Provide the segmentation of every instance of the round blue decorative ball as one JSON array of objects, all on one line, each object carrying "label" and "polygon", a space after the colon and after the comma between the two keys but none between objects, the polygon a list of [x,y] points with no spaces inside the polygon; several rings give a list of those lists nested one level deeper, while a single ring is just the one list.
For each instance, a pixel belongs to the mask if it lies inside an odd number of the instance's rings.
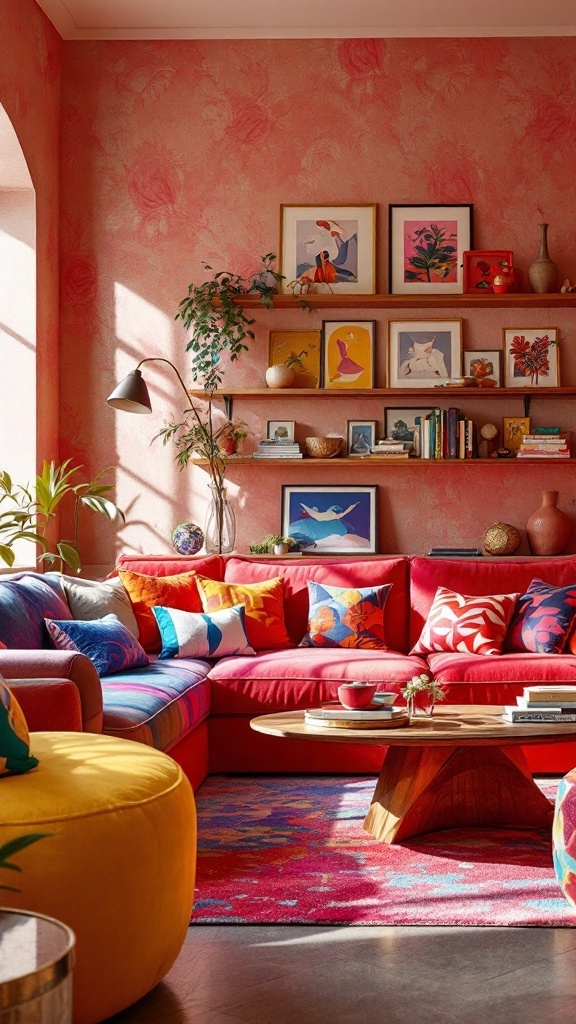
[{"label": "round blue decorative ball", "polygon": [[176,526],[172,534],[172,541],[175,548],[178,553],[184,555],[194,555],[201,549],[204,542],[204,534],[201,528],[193,523],[182,523]]}]

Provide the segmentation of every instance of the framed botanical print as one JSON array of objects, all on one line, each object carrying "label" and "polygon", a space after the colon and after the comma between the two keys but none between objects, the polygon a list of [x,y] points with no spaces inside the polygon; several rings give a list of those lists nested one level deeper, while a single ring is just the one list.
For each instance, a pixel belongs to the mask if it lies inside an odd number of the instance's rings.
[{"label": "framed botanical print", "polygon": [[322,388],[329,389],[372,388],[374,384],[375,362],[375,321],[327,321],[322,322]]},{"label": "framed botanical print", "polygon": [[327,292],[357,294],[375,294],[376,283],[376,204],[355,205],[349,204],[340,205],[324,204],[295,206],[282,204],[280,210],[280,272],[285,276],[281,286],[284,293],[293,293],[295,284],[306,286],[309,292]]},{"label": "framed botanical print", "polygon": [[377,554],[377,533],[378,521],[376,485],[282,485],[281,534],[293,538],[302,550],[313,549],[315,554]]},{"label": "framed botanical print", "polygon": [[394,294],[421,293],[438,294],[461,293],[463,289],[462,266],[464,252],[472,248],[472,218],[473,208],[471,204],[443,205],[389,205],[389,291]]},{"label": "framed botanical print", "polygon": [[371,455],[371,450],[376,441],[377,421],[373,420],[347,420],[347,453],[348,457],[365,457]]},{"label": "framed botanical print", "polygon": [[559,359],[559,329],[554,327],[531,328],[503,328],[504,386],[510,388],[521,388],[556,387],[560,385]]},{"label": "framed botanical print", "polygon": [[503,417],[502,442],[502,446],[513,452],[517,452],[520,449],[524,436],[530,432],[530,417]]},{"label": "framed botanical print", "polygon": [[388,352],[388,388],[431,388],[448,383],[452,378],[460,376],[462,352],[462,319],[432,320],[390,320],[388,324],[389,337]]},{"label": "framed botanical print", "polygon": [[308,331],[302,330],[274,330],[269,332],[269,344],[268,367],[282,362],[294,370],[294,381],[292,386],[298,388],[318,388],[320,383],[321,341],[321,332],[317,330]]},{"label": "framed botanical print", "polygon": [[502,381],[501,364],[501,350],[465,350],[463,353],[463,364],[462,369],[463,375],[473,377],[478,380],[491,379],[496,381],[497,386],[501,386]]},{"label": "framed botanical print", "polygon": [[513,264],[513,251],[501,250],[472,250],[463,253],[463,293],[469,294],[493,293],[493,278],[505,265],[510,269]]}]

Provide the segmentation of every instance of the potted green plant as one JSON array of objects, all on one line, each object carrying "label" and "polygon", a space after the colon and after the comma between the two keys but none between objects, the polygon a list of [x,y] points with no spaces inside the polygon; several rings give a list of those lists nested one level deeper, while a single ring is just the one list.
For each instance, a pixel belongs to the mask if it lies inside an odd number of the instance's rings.
[{"label": "potted green plant", "polygon": [[[421,673],[410,680],[402,690],[401,693],[406,700],[409,713],[411,715],[415,714],[417,710],[424,710],[424,713],[432,716],[436,703],[444,700],[446,695],[441,685],[436,682],[428,673]],[[423,697],[425,701],[425,705],[422,709],[418,700]]]},{"label": "potted green plant", "polygon": [[278,555],[285,554],[298,549],[298,544],[292,537],[288,536],[268,534],[261,542],[250,545],[250,552],[253,554],[273,554]]}]

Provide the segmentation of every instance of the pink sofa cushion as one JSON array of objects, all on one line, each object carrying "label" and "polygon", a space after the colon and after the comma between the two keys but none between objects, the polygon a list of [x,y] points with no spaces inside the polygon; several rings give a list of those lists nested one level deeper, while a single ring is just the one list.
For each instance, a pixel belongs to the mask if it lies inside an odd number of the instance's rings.
[{"label": "pink sofa cushion", "polygon": [[352,653],[333,648],[327,649],[300,648],[289,651],[273,651],[260,653],[256,658],[232,657],[220,659],[209,672],[212,688],[212,714],[251,714],[312,707],[326,700],[335,700],[337,687],[343,680],[359,680],[379,683],[379,689],[399,692],[411,677],[426,670],[426,663],[420,658],[387,651],[358,650]]},{"label": "pink sofa cushion", "polygon": [[316,559],[276,559],[271,562],[259,562],[232,556],[226,561],[224,578],[227,582],[250,583],[269,579],[280,575],[284,577],[285,592],[284,605],[286,626],[292,642],[299,643],[307,632],[309,607],[307,581],[311,581],[336,587],[349,587],[360,588],[392,584],[386,605],[386,642],[392,650],[405,652],[407,648],[408,558],[404,556],[356,559],[339,557]]},{"label": "pink sofa cushion", "polygon": [[[569,682],[573,683],[576,678],[576,655],[561,655],[505,653],[501,655],[490,657],[475,654],[447,653],[442,652],[428,655],[428,662],[436,680],[440,683],[467,681],[479,681],[492,683],[505,682],[515,682],[520,684],[519,694],[523,685],[530,683]],[[494,698],[494,704],[499,702]]]}]

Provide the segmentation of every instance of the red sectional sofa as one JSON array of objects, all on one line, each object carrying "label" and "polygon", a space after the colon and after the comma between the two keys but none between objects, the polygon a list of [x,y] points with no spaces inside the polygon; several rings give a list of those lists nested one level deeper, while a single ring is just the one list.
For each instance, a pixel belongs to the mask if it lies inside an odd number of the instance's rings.
[{"label": "red sectional sofa", "polygon": [[[259,714],[310,707],[334,698],[337,684],[344,679],[377,680],[381,688],[399,691],[412,676],[428,669],[445,686],[449,703],[512,704],[527,683],[576,682],[576,656],[569,654],[505,654],[489,656],[457,653],[433,654],[426,659],[408,653],[419,636],[438,586],[477,596],[525,591],[534,577],[559,587],[576,583],[576,556],[552,558],[459,559],[395,556],[264,559],[232,555],[220,558],[122,555],[117,567],[153,576],[173,575],[193,570],[220,581],[249,584],[283,576],[285,622],[292,642],[297,645],[307,631],[308,580],[339,587],[360,587],[392,584],[384,612],[388,651],[298,647],[223,658],[213,663],[198,659],[152,659],[152,665],[99,679],[90,661],[82,655],[50,650],[0,650],[0,672],[13,684],[32,728],[81,728],[132,738],[164,748],[181,764],[197,787],[208,772],[378,772],[384,747],[277,739],[250,730],[249,719]],[[576,764],[576,743],[525,748],[532,770],[563,774]],[[49,697],[64,685],[63,698]],[[0,641],[3,633],[0,605]]]}]

